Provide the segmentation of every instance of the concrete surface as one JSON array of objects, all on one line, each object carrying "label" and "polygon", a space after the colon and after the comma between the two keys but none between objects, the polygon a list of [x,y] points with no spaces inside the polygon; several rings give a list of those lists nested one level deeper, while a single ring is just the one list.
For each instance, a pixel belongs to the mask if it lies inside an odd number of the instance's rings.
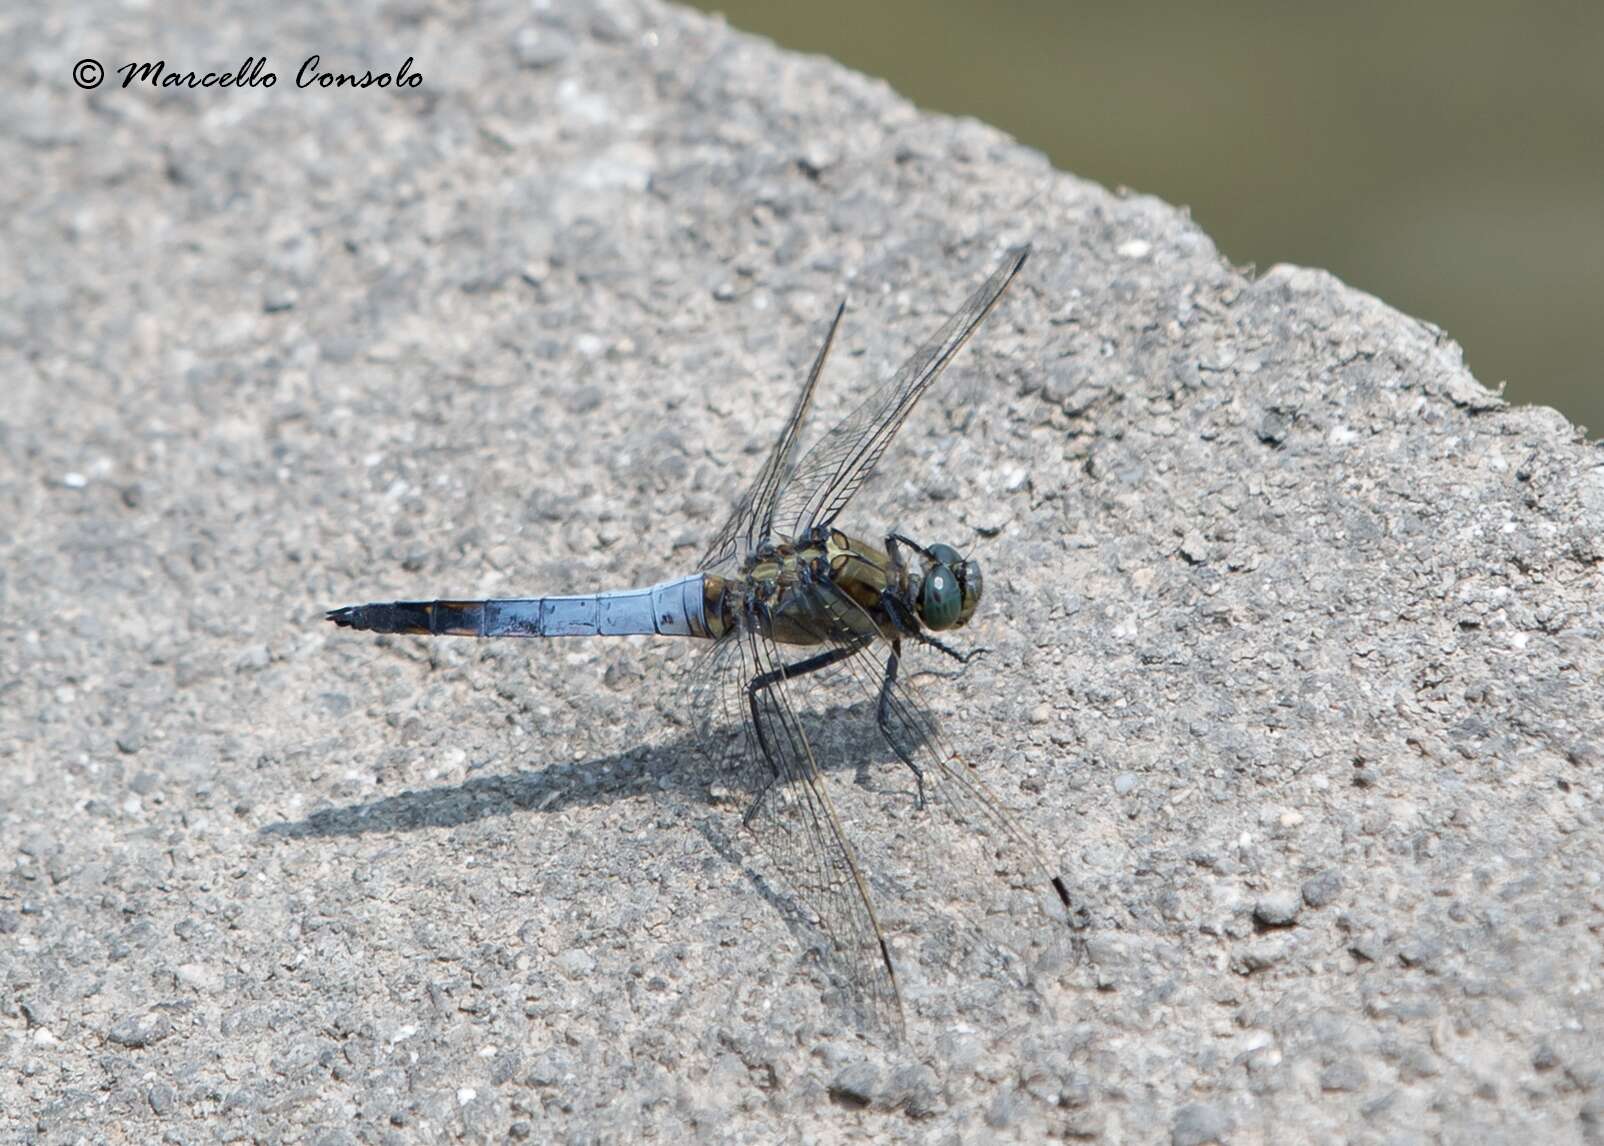
[{"label": "concrete surface", "polygon": [[[652,3],[425,5],[258,5],[218,23],[202,5],[87,5],[13,12],[4,34],[0,459],[0,1139],[27,1142],[735,1141],[1576,1142],[1604,1136],[1599,779],[1604,740],[1604,456],[1552,410],[1509,408],[1469,376],[1450,337],[1310,269],[1233,269],[1181,210],[1077,181],[985,126],[919,114],[880,84]],[[901,1046],[842,1023],[814,932],[694,751],[677,697],[694,649],[641,639],[540,644],[374,639],[321,624],[327,606],[398,596],[552,592],[644,582],[686,569],[776,428],[838,297],[853,300],[823,389],[824,419],[899,361],[1015,241],[1037,250],[1006,302],[903,433],[850,524],[981,545],[989,592],[968,635],[995,651],[956,676],[933,662],[919,681],[963,748],[1060,866],[1081,908],[1080,955],[1009,961],[996,949],[949,978],[932,939],[964,920],[1036,920],[1002,881],[942,870],[917,828],[865,845],[911,1004]],[[82,56],[204,69],[267,53],[273,89],[79,92],[69,74]],[[392,68],[414,55],[420,89],[297,90],[298,60],[316,50],[332,63]],[[872,806],[881,764],[836,786]]]}]

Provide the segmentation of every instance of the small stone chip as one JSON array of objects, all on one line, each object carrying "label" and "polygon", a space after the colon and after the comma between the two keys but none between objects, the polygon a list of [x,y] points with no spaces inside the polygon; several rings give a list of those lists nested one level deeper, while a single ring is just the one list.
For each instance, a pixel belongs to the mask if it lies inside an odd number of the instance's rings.
[{"label": "small stone chip", "polygon": [[1239,948],[1232,957],[1231,968],[1238,974],[1249,975],[1268,970],[1283,962],[1289,953],[1288,943],[1282,938],[1259,940]]},{"label": "small stone chip", "polygon": [[1437,939],[1427,936],[1416,936],[1410,938],[1401,944],[1398,950],[1398,956],[1403,966],[1430,969],[1440,960],[1443,953],[1443,946]]},{"label": "small stone chip", "polygon": [[876,1068],[869,1062],[861,1061],[845,1066],[836,1073],[829,1086],[829,1094],[834,1101],[849,1106],[862,1108],[870,1105],[880,1090],[880,1076]]},{"label": "small stone chip", "polygon": [[1301,892],[1304,903],[1310,907],[1318,909],[1326,906],[1335,900],[1342,890],[1343,883],[1340,875],[1334,871],[1326,871],[1308,879],[1301,885]]},{"label": "small stone chip", "polygon": [[596,964],[594,957],[584,950],[576,948],[564,952],[558,956],[556,961],[559,967],[568,978],[575,979],[587,977],[594,971]]},{"label": "small stone chip", "polygon": [[1182,1107],[1177,1111],[1172,1125],[1171,1146],[1207,1146],[1212,1143],[1223,1143],[1234,1127],[1234,1120],[1227,1111],[1213,1104],[1193,1103]]},{"label": "small stone chip", "polygon": [[1286,927],[1295,924],[1302,905],[1299,893],[1286,888],[1281,888],[1268,891],[1257,900],[1253,911],[1254,919],[1263,926],[1276,927]]},{"label": "small stone chip", "polygon": [[145,1012],[122,1019],[112,1027],[107,1036],[111,1043],[130,1048],[140,1048],[152,1045],[170,1036],[174,1029],[170,1019],[158,1012]]},{"label": "small stone chip", "polygon": [[1289,428],[1289,421],[1282,413],[1273,410],[1266,412],[1256,433],[1260,441],[1270,446],[1280,446],[1286,439]]}]

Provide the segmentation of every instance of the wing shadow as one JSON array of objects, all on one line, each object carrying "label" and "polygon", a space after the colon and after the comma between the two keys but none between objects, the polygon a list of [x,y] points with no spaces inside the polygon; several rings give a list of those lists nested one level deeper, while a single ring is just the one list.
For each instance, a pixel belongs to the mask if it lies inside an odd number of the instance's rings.
[{"label": "wing shadow", "polygon": [[[258,835],[297,839],[335,837],[456,827],[491,817],[528,813],[554,813],[643,793],[669,794],[706,806],[708,786],[719,783],[748,795],[747,774],[737,775],[711,761],[695,735],[688,732],[661,744],[564,764],[472,777],[458,784],[428,789],[412,789],[359,803],[319,808],[298,821],[280,821],[260,827]],[[874,725],[874,704],[866,700],[806,716],[808,732],[830,742],[834,750],[819,753],[819,763],[829,771],[858,771],[860,782],[867,769],[900,762]]]}]

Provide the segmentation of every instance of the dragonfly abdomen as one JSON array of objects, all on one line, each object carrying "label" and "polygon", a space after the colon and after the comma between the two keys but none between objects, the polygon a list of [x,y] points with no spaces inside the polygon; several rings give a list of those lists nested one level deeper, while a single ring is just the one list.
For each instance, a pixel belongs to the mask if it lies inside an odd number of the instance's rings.
[{"label": "dragonfly abdomen", "polygon": [[701,573],[643,588],[583,595],[474,600],[444,600],[363,604],[329,611],[327,619],[343,627],[376,632],[485,637],[543,637],[615,635],[663,635],[713,637],[723,630],[721,621],[708,619],[707,602],[715,587],[704,583],[717,580]]}]

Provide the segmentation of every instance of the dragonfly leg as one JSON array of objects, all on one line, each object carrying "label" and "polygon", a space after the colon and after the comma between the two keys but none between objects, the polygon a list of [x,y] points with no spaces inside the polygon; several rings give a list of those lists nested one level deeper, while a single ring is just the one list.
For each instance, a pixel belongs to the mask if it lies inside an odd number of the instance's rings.
[{"label": "dragonfly leg", "polygon": [[917,638],[921,633],[921,627],[917,617],[910,606],[892,588],[888,587],[880,592],[880,604],[900,633]]},{"label": "dragonfly leg", "polygon": [[908,547],[928,560],[933,560],[933,557],[927,548],[904,535],[893,531],[885,539],[885,547],[894,564],[900,566],[901,562],[897,553],[898,544]]},{"label": "dragonfly leg", "polygon": [[937,639],[922,632],[913,634],[915,639],[921,643],[932,647],[966,665],[974,659],[991,651],[984,647],[977,647],[966,652],[960,652]]},{"label": "dragonfly leg", "polygon": [[900,660],[901,642],[896,640],[891,642],[891,651],[887,659],[886,668],[879,695],[876,716],[877,725],[897,756],[913,773],[916,779],[916,808],[922,811],[925,806],[924,776],[922,770],[891,733],[890,706]]},{"label": "dragonfly leg", "polygon": [[885,589],[881,595],[881,606],[892,619],[899,631],[919,643],[932,647],[964,664],[989,651],[983,647],[978,647],[967,652],[960,652],[936,638],[925,633],[910,609],[891,589]]},{"label": "dragonfly leg", "polygon": [[769,779],[758,792],[743,818],[743,823],[748,826],[770,788],[781,778],[772,748],[764,731],[764,724],[759,711],[758,692],[788,680],[821,670],[855,655],[868,642],[859,642],[851,645],[839,647],[806,659],[759,674],[748,683],[746,690],[752,721],[760,749],[771,770]]}]

